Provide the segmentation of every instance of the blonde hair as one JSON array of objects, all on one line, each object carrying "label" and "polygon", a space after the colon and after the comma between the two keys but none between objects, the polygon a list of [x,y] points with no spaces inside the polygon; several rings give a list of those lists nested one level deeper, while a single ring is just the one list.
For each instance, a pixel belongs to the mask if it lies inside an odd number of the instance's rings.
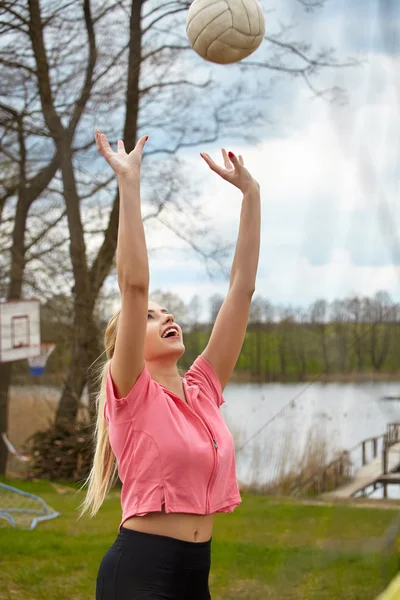
[{"label": "blonde hair", "polygon": [[117,463],[109,441],[108,427],[104,415],[104,409],[106,397],[106,385],[109,366],[114,352],[120,312],[119,310],[111,319],[105,331],[104,340],[105,351],[107,359],[104,365],[101,367],[99,376],[100,388],[96,403],[97,415],[94,434],[94,443],[95,449],[92,467],[89,475],[81,488],[88,486],[86,496],[79,508],[80,512],[79,519],[88,511],[93,518],[100,508],[105,498],[117,479]]}]

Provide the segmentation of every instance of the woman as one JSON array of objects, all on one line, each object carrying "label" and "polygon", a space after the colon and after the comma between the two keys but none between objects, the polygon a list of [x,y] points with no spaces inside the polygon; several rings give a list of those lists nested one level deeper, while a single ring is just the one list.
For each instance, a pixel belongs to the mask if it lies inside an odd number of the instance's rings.
[{"label": "woman", "polygon": [[96,131],[97,148],[117,175],[120,195],[117,272],[121,296],[121,309],[110,321],[105,336],[107,358],[98,403],[95,455],[82,512],[90,511],[92,516],[96,514],[112,484],[117,471],[122,482],[121,500],[122,518],[117,539],[102,560],[97,579],[96,600],[205,600],[210,598],[208,583],[211,540],[214,516],[218,512],[232,512],[241,501],[236,479],[233,439],[218,410],[223,401],[222,392],[231,375],[243,344],[255,282],[259,255],[260,225],[260,187],[244,166],[242,157],[222,151],[225,167],[220,167],[205,153],[200,154],[212,170],[243,193],[240,227],[230,278],[229,291],[216,320],[208,345],[182,379],[176,364],[184,352],[182,332],[167,309],[148,301],[149,267],[140,202],[140,172],[143,149],[148,138],[142,137],[132,152],[127,154],[122,141],[118,141],[118,151],[113,152],[104,134]]}]

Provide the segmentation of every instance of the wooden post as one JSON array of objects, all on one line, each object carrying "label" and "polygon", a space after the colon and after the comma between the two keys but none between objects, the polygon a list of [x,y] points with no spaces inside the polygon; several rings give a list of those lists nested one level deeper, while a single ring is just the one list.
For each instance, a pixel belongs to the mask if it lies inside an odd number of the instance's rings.
[{"label": "wooden post", "polygon": [[365,466],[366,462],[366,441],[363,441],[362,444],[362,465]]},{"label": "wooden post", "polygon": [[382,460],[382,471],[385,476],[388,472],[388,438],[387,434],[385,434],[383,439]]},{"label": "wooden post", "polygon": [[387,498],[387,484],[388,483],[384,482],[383,487],[383,497],[386,498]]},{"label": "wooden post", "polygon": [[377,452],[378,446],[377,442],[378,442],[377,438],[374,438],[373,441],[373,454],[375,459],[377,456]]}]

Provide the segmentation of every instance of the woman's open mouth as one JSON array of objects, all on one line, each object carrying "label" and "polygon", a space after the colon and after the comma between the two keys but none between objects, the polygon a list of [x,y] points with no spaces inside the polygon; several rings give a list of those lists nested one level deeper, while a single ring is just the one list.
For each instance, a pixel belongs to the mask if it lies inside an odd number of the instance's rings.
[{"label": "woman's open mouth", "polygon": [[161,337],[164,338],[178,338],[180,337],[178,328],[173,326],[168,328],[164,331],[164,332]]}]

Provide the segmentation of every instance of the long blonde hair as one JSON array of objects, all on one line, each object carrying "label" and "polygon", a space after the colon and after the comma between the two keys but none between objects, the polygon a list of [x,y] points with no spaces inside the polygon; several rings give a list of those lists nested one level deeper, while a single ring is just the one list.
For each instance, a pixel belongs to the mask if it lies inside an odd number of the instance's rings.
[{"label": "long blonde hair", "polygon": [[104,415],[104,408],[106,397],[106,385],[109,366],[114,352],[120,312],[119,310],[111,319],[106,329],[104,337],[104,343],[107,360],[101,368],[99,376],[100,388],[96,401],[97,416],[94,434],[94,443],[95,449],[92,467],[89,475],[81,488],[88,487],[85,499],[79,508],[80,512],[79,519],[88,511],[93,518],[100,508],[106,496],[114,484],[117,478],[117,463],[109,441],[108,427]]}]

